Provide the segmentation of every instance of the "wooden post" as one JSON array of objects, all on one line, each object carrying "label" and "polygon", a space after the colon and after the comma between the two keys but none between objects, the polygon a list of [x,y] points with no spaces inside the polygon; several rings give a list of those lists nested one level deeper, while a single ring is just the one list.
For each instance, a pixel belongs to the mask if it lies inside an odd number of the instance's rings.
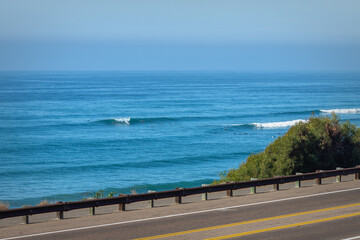
[{"label": "wooden post", "polygon": [[[254,187],[251,187],[250,192],[252,194],[256,194],[256,186],[252,186]],[[256,178],[251,178],[251,181],[256,180],[258,179]]]},{"label": "wooden post", "polygon": [[[120,203],[118,206],[118,211],[125,211],[125,203]],[[119,197],[123,196],[127,196],[124,194],[119,194]]]},{"label": "wooden post", "polygon": [[[321,185],[322,183],[322,178],[320,177],[316,179],[316,183],[317,185]],[[316,170],[316,172],[323,172],[323,170]]]},{"label": "wooden post", "polygon": [[[299,180],[300,181],[295,181],[295,188],[300,188],[301,186],[301,181]],[[297,172],[296,175],[301,175],[302,173]]]},{"label": "wooden post", "polygon": [[[342,179],[342,175],[340,174],[336,176],[336,182],[341,182]],[[344,168],[338,167],[337,166],[336,170],[340,170]]]},{"label": "wooden post", "polygon": [[[355,173],[355,180],[359,180],[360,178],[360,173],[358,172],[359,173]],[[356,165],[356,167],[360,167],[360,165]]]},{"label": "wooden post", "polygon": [[[154,199],[150,199],[152,200],[149,200],[148,204],[148,208],[153,208],[154,206]],[[156,191],[148,190],[148,193],[152,193]]]},{"label": "wooden post", "polygon": [[181,196],[177,196],[176,198],[175,196],[175,203],[177,204],[181,204],[182,203],[182,199]]},{"label": "wooden post", "polygon": [[121,203],[120,205],[119,203],[118,210],[119,211],[125,211],[126,210],[125,205],[125,203]]},{"label": "wooden post", "polygon": [[[177,204],[181,204],[182,202],[182,196],[178,196],[176,197],[175,198],[175,203]],[[182,188],[175,188],[178,189],[184,189]]]},{"label": "wooden post", "polygon": [[89,210],[89,215],[95,215],[95,207],[90,207]]},{"label": "wooden post", "polygon": [[29,215],[24,215],[26,216],[22,216],[22,224],[29,224]]},{"label": "wooden post", "polygon": [[234,196],[233,195],[233,191],[234,190],[230,189],[225,192],[227,192],[227,196],[230,197]]},{"label": "wooden post", "polygon": [[[202,196],[202,200],[206,201],[207,199],[208,201],[208,193],[203,193]],[[204,187],[209,185],[208,184],[203,184],[200,186]]]},{"label": "wooden post", "polygon": [[[277,184],[273,184],[273,190],[275,191],[279,191],[280,184],[278,182]],[[273,176],[273,178],[277,178],[281,176]]]},{"label": "wooden post", "polygon": [[60,212],[56,212],[56,219],[60,220],[64,218],[64,212],[62,211],[58,211]]},{"label": "wooden post", "polygon": [[[62,211],[58,211],[60,212],[56,212],[56,219],[60,220],[64,218],[64,212]],[[58,201],[57,203],[64,203],[62,201]]]}]

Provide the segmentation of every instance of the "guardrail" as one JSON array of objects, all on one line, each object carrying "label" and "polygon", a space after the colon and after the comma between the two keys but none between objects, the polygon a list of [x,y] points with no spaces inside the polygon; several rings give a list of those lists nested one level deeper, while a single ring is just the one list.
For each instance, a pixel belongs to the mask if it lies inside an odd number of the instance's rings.
[{"label": "guardrail", "polygon": [[[316,184],[321,184],[321,178],[336,177],[336,181],[341,181],[341,175],[355,174],[355,179],[359,180],[360,166],[350,168],[322,171],[318,170],[317,172],[309,173],[255,180],[229,183],[190,188],[179,188],[174,190],[158,192],[151,192],[142,194],[126,195],[121,195],[117,197],[98,199],[94,199],[71,202],[62,202],[41,206],[19,208],[0,211],[0,219],[23,216],[23,223],[29,223],[29,215],[57,212],[57,219],[62,219],[64,212],[77,209],[89,208],[91,209],[90,214],[95,215],[95,207],[119,204],[119,210],[121,211],[125,210],[125,204],[133,203],[135,202],[169,198],[175,198],[175,203],[181,203],[181,198],[185,196],[215,192],[226,191],[228,196],[233,196],[233,190],[236,190],[246,188],[251,188],[251,193],[256,193],[256,187],[271,185],[274,185],[274,190],[279,190],[279,185],[284,183],[295,182],[296,187],[301,187],[301,181],[308,180],[312,180],[316,179]],[[207,200],[207,196],[202,199]]]}]

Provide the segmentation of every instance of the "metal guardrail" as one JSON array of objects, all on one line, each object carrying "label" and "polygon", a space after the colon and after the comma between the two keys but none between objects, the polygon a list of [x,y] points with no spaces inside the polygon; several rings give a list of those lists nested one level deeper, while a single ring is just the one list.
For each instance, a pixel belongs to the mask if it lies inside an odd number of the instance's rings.
[{"label": "metal guardrail", "polygon": [[227,191],[227,196],[232,196],[232,191],[245,188],[252,188],[252,192],[255,193],[254,189],[261,186],[274,185],[274,189],[278,191],[280,183],[281,184],[292,182],[297,182],[300,188],[300,181],[316,179],[317,184],[321,184],[321,178],[325,178],[344,175],[355,174],[355,179],[359,179],[360,166],[350,168],[324,171],[294,175],[240,182],[229,183],[190,188],[181,188],[168,191],[144,193],[145,194],[124,195],[117,197],[69,202],[61,202],[42,206],[26,207],[0,211],[0,219],[22,216],[24,217],[24,223],[28,223],[28,216],[30,215],[57,212],[57,217],[62,220],[64,212],[77,209],[88,208],[92,208],[93,210],[92,214],[95,214],[95,207],[119,204],[119,210],[125,210],[125,204],[133,203],[135,202],[168,198],[175,198],[176,203],[181,203],[181,197],[198,194],[205,194],[214,192]]}]

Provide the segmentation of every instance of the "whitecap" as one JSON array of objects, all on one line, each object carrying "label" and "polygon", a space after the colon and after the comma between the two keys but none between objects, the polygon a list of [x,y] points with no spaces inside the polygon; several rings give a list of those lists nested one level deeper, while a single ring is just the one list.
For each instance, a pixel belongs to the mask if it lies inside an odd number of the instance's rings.
[{"label": "whitecap", "polygon": [[360,108],[354,108],[350,109],[336,109],[324,110],[320,110],[321,112],[328,113],[345,114],[355,114],[360,113]]},{"label": "whitecap", "polygon": [[261,123],[251,123],[257,128],[281,128],[290,127],[300,122],[307,122],[308,120],[299,119],[297,120],[287,121],[279,122]]},{"label": "whitecap", "polygon": [[114,119],[115,121],[120,123],[124,123],[128,125],[130,124],[130,122],[131,118],[129,117],[127,118],[116,118]]}]

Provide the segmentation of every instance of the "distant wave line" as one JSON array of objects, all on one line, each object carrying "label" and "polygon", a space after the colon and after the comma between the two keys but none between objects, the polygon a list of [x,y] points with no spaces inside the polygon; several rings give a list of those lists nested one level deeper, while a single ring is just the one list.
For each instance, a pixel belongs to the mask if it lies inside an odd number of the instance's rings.
[{"label": "distant wave line", "polygon": [[176,118],[163,117],[147,118],[135,118],[127,117],[123,117],[121,118],[112,118],[100,120],[96,121],[96,122],[100,123],[111,124],[120,124],[127,125],[143,123],[147,123],[164,122],[173,122],[177,120]]},{"label": "distant wave line", "polygon": [[288,121],[278,122],[260,123],[251,123],[257,128],[281,128],[290,127],[295,125],[301,122],[307,122],[308,120],[301,119],[297,119],[297,120]]},{"label": "distant wave line", "polygon": [[[56,127],[60,126],[64,127],[85,126],[89,124],[98,124],[100,123],[110,125],[133,125],[151,123],[155,124],[158,123],[172,123],[188,121],[211,120],[233,119],[259,117],[268,115],[272,116],[283,115],[299,115],[306,114],[310,116],[311,113],[318,114],[329,114],[333,113],[340,114],[360,114],[360,108],[352,108],[348,109],[328,109],[330,110],[323,109],[315,110],[293,111],[274,112],[264,113],[246,114],[246,113],[234,115],[207,116],[191,116],[169,117],[117,117],[98,120],[93,121],[89,120],[86,122],[73,122],[75,123],[64,122],[57,124],[41,124],[41,120],[38,125],[26,125],[20,126],[25,128],[32,127]],[[9,128],[9,127],[0,127],[0,129],[5,129]],[[19,126],[15,126],[10,128],[19,128]]]},{"label": "distant wave line", "polygon": [[350,109],[336,109],[324,110],[320,110],[321,112],[326,113],[344,114],[356,114],[360,113],[360,108],[354,108]]},{"label": "distant wave line", "polygon": [[275,115],[298,114],[303,114],[320,113],[320,110],[310,111],[312,110],[305,110],[307,111],[285,112],[268,113],[264,114],[262,113],[256,114],[252,114],[246,115],[248,114],[235,115],[213,116],[201,116],[179,117],[154,117],[144,118],[122,117],[118,117],[106,119],[95,121],[95,123],[102,123],[116,125],[129,125],[145,123],[154,123],[177,122],[185,121],[202,120],[212,120],[228,118],[233,118],[233,119],[245,117],[255,117],[267,115]]},{"label": "distant wave line", "polygon": [[284,128],[293,126],[301,122],[306,122],[309,120],[302,119],[298,119],[296,120],[287,121],[277,122],[259,123],[241,124],[226,124],[222,126],[225,126],[239,128]]}]

